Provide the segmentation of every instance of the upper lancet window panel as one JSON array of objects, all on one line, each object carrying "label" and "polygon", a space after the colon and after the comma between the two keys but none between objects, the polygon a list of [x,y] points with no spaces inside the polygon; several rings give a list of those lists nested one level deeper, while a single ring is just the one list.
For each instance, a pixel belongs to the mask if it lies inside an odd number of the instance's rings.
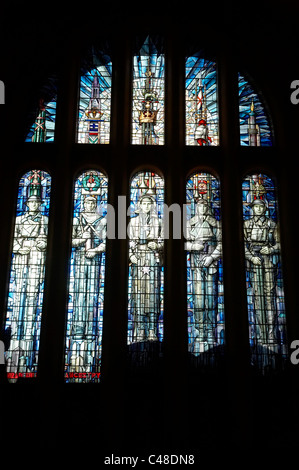
[{"label": "upper lancet window panel", "polygon": [[239,100],[239,112],[240,134],[240,144],[243,146],[273,146],[273,137],[269,120],[265,107],[262,103],[260,96],[259,96],[246,78],[239,73],[238,76]]},{"label": "upper lancet window panel", "polygon": [[164,267],[163,263],[164,243],[163,216],[164,212],[164,179],[156,173],[143,171],[136,174],[131,181],[130,198],[130,220],[128,228],[129,244],[129,269],[128,292],[128,339],[129,351],[134,362],[134,366],[144,365],[160,354],[163,340],[164,282]]},{"label": "upper lancet window panel", "polygon": [[164,109],[165,67],[165,60],[163,52],[163,46],[161,40],[147,37],[141,48],[133,58],[133,87],[132,94],[133,98],[132,109],[132,144],[147,145],[164,145]]},{"label": "upper lancet window panel", "polygon": [[104,303],[105,259],[107,226],[106,221],[108,189],[108,179],[102,172],[90,170],[81,174],[77,179],[75,184],[72,235],[72,248],[70,261],[69,292],[68,314],[66,330],[65,359],[65,382],[100,382],[103,317]]},{"label": "upper lancet window panel", "polygon": [[187,260],[187,301],[188,323],[188,350],[195,364],[213,365],[222,354],[225,341],[224,304],[222,249],[221,207],[220,194],[220,185],[219,180],[209,173],[198,172],[189,177],[186,186],[186,222],[185,245]]},{"label": "upper lancet window panel", "polygon": [[25,142],[54,142],[55,134],[56,109],[57,97],[57,79],[53,78],[48,83],[41,91],[38,104],[33,112],[29,115],[30,128],[26,135]]},{"label": "upper lancet window panel", "polygon": [[37,375],[41,320],[42,315],[46,254],[47,254],[48,223],[50,199],[51,179],[47,172],[39,170],[32,170],[23,175],[19,183],[16,217],[12,249],[12,257],[5,327],[5,335],[9,343],[6,353],[6,368],[9,381],[14,382],[20,377],[25,378],[33,378]]},{"label": "upper lancet window panel", "polygon": [[199,146],[219,146],[219,128],[218,124],[219,120],[217,90],[217,70],[216,63],[212,61],[206,60],[198,56],[191,56],[186,58],[185,69],[185,96],[186,140],[186,145]]},{"label": "upper lancet window panel", "polygon": [[81,68],[80,89],[78,113],[77,140],[78,143],[96,144],[109,144],[110,140],[111,95],[112,83],[112,62],[107,45],[103,51],[98,48],[92,47],[85,56]]},{"label": "upper lancet window panel", "polygon": [[281,259],[278,209],[275,183],[270,177],[264,174],[255,173],[247,176],[243,181],[242,189],[243,201],[243,217],[246,269],[247,302],[252,365],[263,372],[282,367],[287,354],[286,320],[284,298],[284,290]]}]

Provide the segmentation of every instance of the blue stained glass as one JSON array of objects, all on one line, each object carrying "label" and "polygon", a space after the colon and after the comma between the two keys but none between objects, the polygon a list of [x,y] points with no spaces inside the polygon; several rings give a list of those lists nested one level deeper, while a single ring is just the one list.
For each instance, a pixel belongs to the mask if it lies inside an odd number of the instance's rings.
[{"label": "blue stained glass", "polygon": [[139,363],[145,364],[146,360],[152,358],[152,354],[159,353],[164,334],[163,327],[164,297],[164,268],[163,261],[164,241],[163,230],[164,182],[163,178],[153,172],[143,171],[136,174],[131,181],[130,202],[130,221],[128,229],[129,241],[129,266],[128,289],[128,334],[127,341],[134,356],[135,365]]},{"label": "blue stained glass", "polygon": [[14,382],[19,378],[35,377],[37,373],[40,331],[42,312],[44,286],[45,264],[47,252],[48,223],[50,199],[51,179],[49,174],[41,170],[30,170],[20,180],[18,191],[17,207],[12,252],[12,258],[5,328],[5,333],[9,340],[9,346],[6,352],[6,366],[9,381]]},{"label": "blue stained glass", "polygon": [[55,132],[56,111],[57,93],[57,79],[52,78],[43,88],[40,93],[40,98],[38,106],[30,118],[33,122],[27,135],[25,141],[28,142],[54,142]]},{"label": "blue stained glass", "polygon": [[219,118],[218,112],[217,85],[217,72],[216,63],[196,56],[186,57],[185,72],[185,90],[186,94],[185,98],[186,116],[186,145],[199,146],[215,146],[219,145],[219,128],[218,124]]},{"label": "blue stained glass", "polygon": [[133,90],[132,123],[132,144],[149,145],[164,145],[164,88],[165,60],[164,55],[159,50],[152,38],[147,37],[138,54],[133,56]]},{"label": "blue stained glass", "polygon": [[65,356],[65,382],[100,382],[101,369],[102,337],[104,298],[106,233],[106,222],[108,187],[108,178],[100,172],[93,170],[88,170],[81,174],[76,181],[74,192],[74,212],[72,234],[72,249],[70,261],[69,292],[68,315],[66,331]]},{"label": "blue stained glass", "polygon": [[238,74],[239,100],[239,111],[240,133],[240,144],[243,146],[270,146],[273,144],[273,140],[271,128],[268,116],[265,107],[262,103],[261,99],[249,82],[240,74]]},{"label": "blue stained glass", "polygon": [[109,56],[98,50],[94,48],[87,55],[81,68],[80,91],[78,115],[77,143],[102,144],[109,144],[110,140],[111,95],[112,79],[112,62]]},{"label": "blue stained glass", "polygon": [[187,301],[188,323],[188,336],[189,352],[201,362],[212,364],[220,353],[222,354],[225,337],[223,287],[222,242],[220,187],[219,180],[209,173],[195,173],[188,179],[186,187],[186,213],[187,219],[185,237],[186,241],[185,245],[187,265]]},{"label": "blue stained glass", "polygon": [[257,173],[247,176],[243,181],[242,189],[246,272],[247,300],[249,328],[249,338],[251,349],[251,358],[253,366],[264,372],[270,369],[274,369],[283,365],[283,361],[287,356],[286,321],[285,314],[283,280],[280,249],[279,220],[275,185],[273,180],[266,175]]}]

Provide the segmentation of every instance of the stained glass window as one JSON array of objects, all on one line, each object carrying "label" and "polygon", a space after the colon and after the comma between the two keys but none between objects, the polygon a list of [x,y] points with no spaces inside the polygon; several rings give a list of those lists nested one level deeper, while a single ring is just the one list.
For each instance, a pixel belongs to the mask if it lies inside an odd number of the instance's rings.
[{"label": "stained glass window", "polygon": [[273,141],[271,128],[268,116],[264,105],[261,100],[261,98],[255,91],[250,82],[240,74],[238,74],[239,98],[239,111],[240,133],[240,144],[243,146],[271,146]]},{"label": "stained glass window", "polygon": [[54,142],[55,132],[56,111],[57,93],[57,78],[53,78],[48,81],[47,86],[44,86],[40,93],[40,98],[37,106],[33,113],[30,114],[29,119],[31,121],[30,128],[25,140],[27,142]]},{"label": "stained glass window", "polygon": [[9,346],[6,352],[6,364],[9,381],[15,382],[19,378],[35,377],[37,373],[44,288],[45,264],[47,251],[48,223],[50,199],[51,179],[49,174],[41,170],[32,170],[23,175],[19,183],[15,224],[12,251],[12,256],[5,330],[6,335],[9,339]]},{"label": "stained glass window", "polygon": [[69,293],[68,314],[66,330],[65,369],[65,382],[100,382],[104,297],[105,263],[106,233],[106,222],[108,181],[106,175],[92,169],[81,174],[75,182],[72,234],[72,248],[70,262]]},{"label": "stained glass window", "polygon": [[245,246],[246,270],[247,299],[249,326],[249,336],[251,349],[252,365],[264,371],[270,368],[277,368],[287,353],[286,325],[283,281],[280,248],[279,223],[276,189],[273,179],[264,174],[256,174],[249,175],[244,179],[242,187],[243,201],[244,236]]},{"label": "stained glass window", "polygon": [[81,68],[80,91],[78,115],[78,124],[77,143],[102,144],[109,144],[110,140],[110,126],[111,104],[112,72],[112,62],[110,56],[102,51],[94,47],[86,54]]},{"label": "stained glass window", "polygon": [[164,92],[165,60],[159,40],[155,41],[148,36],[137,54],[133,58],[133,93],[132,116],[132,143],[143,145],[164,145]]},{"label": "stained glass window", "polygon": [[130,221],[128,229],[129,243],[129,270],[128,293],[128,344],[137,365],[152,359],[155,354],[159,354],[161,350],[160,346],[163,340],[163,322],[164,276],[163,257],[164,243],[163,228],[164,180],[157,174],[145,170],[136,174],[131,181],[130,202]]},{"label": "stained glass window", "polygon": [[188,335],[189,353],[197,358],[194,362],[211,364],[222,353],[225,339],[223,284],[222,247],[221,212],[220,199],[220,182],[211,174],[198,172],[190,176],[186,185],[186,214],[187,220],[185,237],[186,241],[185,246],[187,253],[187,300],[188,322]]},{"label": "stained glass window", "polygon": [[185,97],[186,127],[186,145],[199,146],[215,146],[219,145],[219,131],[218,124],[219,118],[218,114],[217,81],[217,70],[216,63],[196,56],[186,57],[185,74]]}]

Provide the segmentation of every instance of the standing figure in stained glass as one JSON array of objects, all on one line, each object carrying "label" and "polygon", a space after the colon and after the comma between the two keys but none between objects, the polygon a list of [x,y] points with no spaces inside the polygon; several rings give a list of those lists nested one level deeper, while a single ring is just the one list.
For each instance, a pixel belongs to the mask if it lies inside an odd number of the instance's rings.
[{"label": "standing figure in stained glass", "polygon": [[163,240],[162,225],[156,210],[156,199],[153,191],[150,189],[138,199],[138,205],[136,210],[137,216],[132,218],[129,225],[128,232],[130,241],[129,248],[129,256],[131,264],[132,280],[132,294],[131,303],[133,311],[133,322],[134,326],[133,337],[133,342],[148,340],[158,340],[157,335],[158,321],[161,310],[160,301],[161,267],[163,264]]},{"label": "standing figure in stained glass", "polygon": [[24,214],[16,217],[15,229],[13,245],[13,254],[12,271],[15,281],[15,285],[12,312],[11,325],[11,340],[9,350],[7,354],[7,371],[16,372],[19,367],[19,371],[24,372],[30,371],[35,362],[35,358],[30,354],[33,350],[33,346],[35,331],[36,318],[39,304],[38,299],[40,294],[44,276],[44,267],[47,243],[48,221],[48,217],[41,214],[40,207],[42,203],[42,199],[39,195],[39,185],[31,185],[31,195],[27,198],[26,205],[28,209]]},{"label": "standing figure in stained glass", "polygon": [[194,330],[195,341],[215,343],[217,334],[216,330],[217,300],[217,285],[218,261],[221,256],[221,233],[220,224],[212,214],[209,202],[203,197],[198,197],[196,203],[196,215],[187,221],[186,232],[186,250],[190,252],[190,261],[192,280],[195,332]]},{"label": "standing figure in stained glass", "polygon": [[[92,341],[95,340],[98,310],[100,283],[101,255],[105,251],[106,241],[106,217],[100,216],[97,210],[97,201],[95,196],[86,196],[84,200],[84,209],[73,221],[72,245],[75,249],[74,258],[74,289],[72,327],[71,336],[73,340],[74,353],[71,357],[70,361],[72,370],[78,370],[78,365],[84,370],[84,366],[88,367],[87,372],[94,362],[93,352],[96,351]],[[79,344],[81,354],[78,356],[76,349]]]},{"label": "standing figure in stained glass", "polygon": [[250,266],[250,277],[253,289],[254,305],[254,309],[256,321],[256,335],[258,340],[263,343],[272,342],[276,341],[275,323],[276,325],[274,300],[276,283],[275,278],[276,269],[275,267],[276,255],[279,251],[279,242],[277,224],[270,218],[266,215],[267,207],[266,200],[259,198],[255,198],[251,205],[253,216],[244,222],[245,252],[245,256]]}]

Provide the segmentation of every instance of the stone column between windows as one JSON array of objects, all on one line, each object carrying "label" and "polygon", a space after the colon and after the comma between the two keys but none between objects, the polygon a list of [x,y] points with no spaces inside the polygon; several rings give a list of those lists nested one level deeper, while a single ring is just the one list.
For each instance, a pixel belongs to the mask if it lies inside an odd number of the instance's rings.
[{"label": "stone column between windows", "polygon": [[[165,376],[164,386],[165,420],[164,428],[166,445],[176,449],[184,445],[181,430],[188,426],[187,403],[188,390],[187,357],[188,342],[187,338],[186,259],[184,248],[183,225],[183,217],[181,217],[181,238],[174,240],[173,219],[175,215],[170,210],[169,227],[169,239],[165,239],[165,323],[164,327],[165,335]],[[182,209],[185,202],[185,192],[186,178],[184,174],[185,118],[184,114],[185,98],[185,61],[183,49],[183,44],[170,26],[170,34],[166,42],[166,113],[165,124],[167,161],[165,179],[165,202],[170,209],[172,204],[177,205]]]},{"label": "stone column between windows", "polygon": [[241,188],[242,179],[240,160],[239,120],[238,95],[238,69],[232,58],[234,55],[233,44],[227,39],[222,42],[222,51],[219,62],[219,101],[220,123],[220,144],[223,148],[222,199],[223,259],[224,275],[224,295],[226,326],[226,336],[227,376],[230,416],[235,423],[234,428],[236,432],[232,439],[243,444],[250,435],[249,376],[249,346],[248,323],[246,296],[244,248],[243,239],[243,217],[242,213]]}]

